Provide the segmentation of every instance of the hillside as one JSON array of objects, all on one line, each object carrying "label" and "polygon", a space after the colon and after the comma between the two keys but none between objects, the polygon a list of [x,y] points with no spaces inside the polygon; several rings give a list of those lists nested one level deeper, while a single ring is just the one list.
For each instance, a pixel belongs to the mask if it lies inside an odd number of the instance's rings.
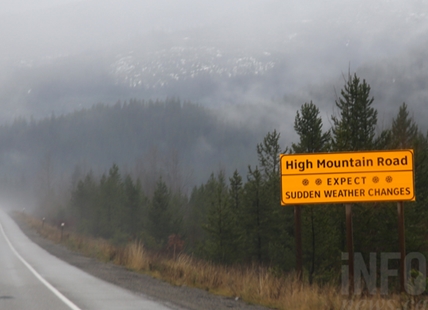
[{"label": "hillside", "polygon": [[53,115],[40,121],[19,119],[11,124],[0,127],[0,168],[3,183],[27,185],[37,180],[37,184],[52,188],[61,178],[70,176],[75,169],[84,175],[89,168],[98,174],[104,173],[114,163],[128,168],[128,172],[153,185],[161,174],[170,183],[179,183],[182,190],[188,190],[194,185],[206,180],[211,173],[225,168],[229,174],[238,169],[245,172],[248,164],[252,164],[256,157],[255,147],[266,133],[241,123],[237,124],[226,120],[213,111],[192,103],[182,103],[177,99],[169,99],[165,101],[144,101],[132,100],[126,103],[118,103],[113,106],[96,105],[89,109],[83,109],[66,115],[58,116]]}]

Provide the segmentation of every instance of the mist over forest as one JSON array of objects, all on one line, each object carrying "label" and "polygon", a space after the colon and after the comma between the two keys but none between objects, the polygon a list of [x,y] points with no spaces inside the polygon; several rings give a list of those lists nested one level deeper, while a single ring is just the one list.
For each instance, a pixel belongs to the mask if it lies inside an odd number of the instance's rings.
[{"label": "mist over forest", "polygon": [[[0,101],[3,108],[0,117],[3,140],[0,166],[6,179],[33,178],[46,158],[51,161],[57,178],[63,177],[77,166],[85,165],[100,172],[106,170],[114,162],[132,167],[153,148],[162,153],[177,152],[190,187],[204,180],[210,172],[223,168],[245,170],[247,165],[255,162],[254,147],[267,132],[276,129],[281,133],[281,143],[289,146],[297,137],[293,129],[294,115],[303,103],[313,101],[319,108],[326,129],[331,125],[331,116],[335,114],[335,102],[348,72],[355,72],[370,84],[379,115],[378,132],[388,127],[403,101],[423,132],[427,130],[427,56],[428,4],[424,1],[327,1],[322,4],[312,0],[305,0],[297,4],[274,0],[266,1],[203,2],[162,0],[153,5],[134,1],[67,0],[57,1],[47,0],[36,2],[22,0],[6,2],[1,13],[0,27],[3,42],[0,52]],[[163,115],[147,102],[161,102],[167,106]],[[181,112],[174,116],[168,102],[179,102]],[[201,115],[195,119],[189,112]],[[136,102],[145,103],[137,107]]]},{"label": "mist over forest", "polygon": [[[215,108],[242,104],[251,119],[262,117],[270,118],[276,115],[260,115],[256,106],[274,101],[280,105],[285,104],[295,111],[306,101],[313,100],[326,115],[330,115],[334,107],[335,92],[343,85],[343,76],[349,69],[356,72],[370,83],[377,104],[386,120],[391,119],[394,111],[405,100],[419,122],[427,117],[424,107],[426,96],[426,33],[428,28],[427,3],[423,1],[365,1],[357,3],[350,1],[327,1],[322,4],[312,0],[301,1],[298,5],[281,1],[236,1],[232,3],[181,1],[162,0],[153,5],[130,0],[104,2],[97,0],[82,1],[72,0],[55,1],[45,0],[36,5],[28,0],[7,3],[1,13],[0,28],[3,34],[3,46],[0,52],[0,100],[3,105],[2,121],[12,121],[18,117],[40,118],[67,113],[99,103],[113,105],[119,100],[154,100],[174,97]],[[285,122],[292,121],[291,113],[283,118]]]},{"label": "mist over forest", "polygon": [[0,169],[4,183],[36,179],[46,161],[53,170],[52,179],[64,178],[79,166],[102,173],[113,163],[127,166],[130,171],[146,156],[155,150],[164,156],[175,151],[189,188],[204,181],[211,172],[224,168],[230,174],[235,168],[242,172],[256,161],[255,147],[267,132],[277,129],[281,134],[281,145],[289,145],[297,139],[293,124],[296,112],[303,103],[312,101],[319,107],[325,128],[331,126],[331,116],[336,113],[335,104],[348,72],[355,72],[370,84],[379,115],[378,130],[386,129],[404,101],[423,132],[427,130],[427,56],[428,4],[424,1],[327,1],[322,4],[312,0],[305,0],[297,4],[274,0],[266,1],[203,2],[162,0],[153,5],[134,1],[67,0],[57,1],[46,0],[37,2],[23,0],[6,2],[1,12],[0,27],[3,42],[0,52],[0,102],[3,108],[0,117],[2,136]]},{"label": "mist over forest", "polygon": [[204,181],[213,172],[221,169],[245,171],[246,167],[256,159],[254,140],[261,139],[264,134],[258,130],[263,127],[264,132],[274,129],[262,124],[257,130],[251,125],[222,120],[220,116],[209,109],[190,102],[182,102],[178,99],[172,98],[165,101],[149,101],[131,100],[127,102],[118,102],[112,106],[100,104],[65,115],[57,116],[53,115],[41,120],[16,119],[12,124],[0,127],[0,148],[2,179],[4,184],[8,184],[13,187],[20,185],[29,190],[33,189],[29,184],[37,184],[49,187],[55,187],[55,183],[60,182],[70,185],[71,175],[76,179],[91,171],[98,175],[106,172],[113,163],[126,168],[127,172],[145,182],[154,184],[161,174],[167,181],[175,168],[178,180],[170,180],[179,183],[180,190],[187,192],[195,185]]},{"label": "mist over forest", "polygon": [[[295,267],[295,253],[293,208],[280,206],[279,154],[415,148],[415,202],[406,202],[407,250],[427,254],[426,227],[427,219],[428,135],[428,0],[322,1],[240,0],[230,1],[159,0],[154,3],[135,0],[18,0],[7,0],[0,11],[0,105],[0,203],[30,209],[54,225],[66,221],[67,228],[83,235],[106,239],[120,245],[132,240],[142,242],[148,250],[164,251],[170,237],[178,238],[182,251],[196,257],[226,264],[271,266],[274,272],[291,272]],[[342,205],[323,204],[302,207],[304,256],[303,265],[309,282],[336,283],[343,263],[340,253],[345,250],[345,220]],[[354,204],[355,252],[396,252],[396,210],[391,202]]]}]

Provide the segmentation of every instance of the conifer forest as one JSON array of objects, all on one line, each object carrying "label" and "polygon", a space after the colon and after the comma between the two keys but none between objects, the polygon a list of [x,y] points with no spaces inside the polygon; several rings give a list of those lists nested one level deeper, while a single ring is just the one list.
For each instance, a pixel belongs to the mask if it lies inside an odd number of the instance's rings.
[{"label": "conifer forest", "polygon": [[[283,273],[292,272],[296,265],[295,225],[293,207],[280,205],[280,154],[408,149],[414,149],[414,162],[416,202],[405,202],[406,251],[428,254],[427,224],[428,220],[428,136],[415,121],[409,106],[403,101],[391,120],[379,122],[384,111],[378,110],[368,81],[350,72],[344,79],[343,87],[337,94],[332,113],[326,119],[314,101],[301,102],[298,110],[294,112],[294,141],[268,125],[255,128],[238,122],[226,121],[210,108],[175,98],[160,100],[130,99],[110,106],[99,104],[70,113],[36,120],[22,117],[0,127],[0,165],[2,190],[7,197],[26,192],[38,198],[34,211],[54,223],[66,222],[68,229],[90,236],[105,238],[119,245],[135,240],[141,241],[147,249],[160,252],[168,248],[168,240],[174,236],[183,242],[183,252],[215,263],[229,265],[261,264]],[[342,262],[341,253],[346,251],[345,209],[343,204],[301,206],[304,274],[310,282],[323,283],[340,280]],[[353,204],[354,250],[366,257],[372,252],[398,252],[397,210],[395,201]]]}]

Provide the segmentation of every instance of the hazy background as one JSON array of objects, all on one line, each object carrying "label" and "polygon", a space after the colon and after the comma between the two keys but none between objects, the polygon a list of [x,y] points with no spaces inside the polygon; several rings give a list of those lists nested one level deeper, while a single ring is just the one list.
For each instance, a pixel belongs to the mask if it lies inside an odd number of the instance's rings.
[{"label": "hazy background", "polygon": [[136,96],[140,98],[174,96],[212,105],[258,103],[289,96],[286,104],[295,107],[310,99],[330,113],[333,107],[334,87],[339,88],[343,85],[341,74],[356,71],[371,84],[378,105],[389,115],[389,110],[406,101],[415,114],[425,117],[427,112],[422,111],[425,95],[421,85],[426,80],[425,69],[428,17],[428,2],[419,0],[401,1],[378,0],[372,1],[289,1],[267,0],[203,1],[181,0],[140,1],[134,0],[38,1],[3,1],[0,16],[1,47],[0,52],[0,102],[4,108],[3,120],[25,115],[46,116],[52,112],[63,113],[99,102],[110,103]]},{"label": "hazy background", "polygon": [[[20,167],[20,174],[28,173],[23,162],[39,165],[47,159],[62,167],[61,158],[65,137],[57,135],[58,145],[45,134],[51,130],[66,132],[80,126],[79,115],[68,116],[76,124],[68,128],[57,118],[50,126],[48,120],[101,103],[112,106],[119,101],[180,98],[181,102],[190,101],[215,112],[217,123],[234,127],[228,134],[238,137],[245,132],[242,144],[230,156],[227,147],[237,143],[231,140],[225,145],[219,137],[215,143],[202,135],[191,138],[196,142],[190,149],[205,151],[190,157],[205,160],[198,163],[188,161],[207,172],[216,169],[231,160],[231,170],[238,160],[242,171],[256,159],[255,148],[269,129],[280,131],[284,147],[296,141],[293,125],[296,112],[304,102],[312,101],[320,108],[325,127],[329,129],[335,101],[344,83],[344,75],[355,72],[370,84],[379,114],[379,130],[388,127],[402,102],[406,102],[417,123],[424,132],[428,129],[426,121],[428,117],[428,1],[376,0],[366,1],[334,0],[322,1],[245,0],[225,1],[164,0],[156,1],[125,0],[2,1],[0,13],[0,124],[12,125],[2,134],[3,140],[0,168],[12,171],[14,167]],[[104,170],[111,163],[119,160],[101,147],[89,159],[80,154],[67,157],[68,168],[82,161],[90,166],[103,156]],[[141,144],[147,146],[125,156],[129,162],[144,155],[156,141]],[[97,139],[66,143],[75,153],[79,146],[97,143]],[[101,132],[102,126],[95,129],[89,125],[103,124],[102,118],[93,123],[86,115],[86,129]],[[41,122],[36,126],[15,122],[22,117]],[[24,142],[32,139],[38,149],[37,153]],[[126,140],[130,132],[120,137],[118,141]],[[172,129],[179,132],[184,129],[179,126]],[[118,145],[126,154],[126,145]],[[38,141],[51,141],[38,145]],[[116,121],[108,120],[113,127]],[[204,180],[205,175],[195,180]]]}]

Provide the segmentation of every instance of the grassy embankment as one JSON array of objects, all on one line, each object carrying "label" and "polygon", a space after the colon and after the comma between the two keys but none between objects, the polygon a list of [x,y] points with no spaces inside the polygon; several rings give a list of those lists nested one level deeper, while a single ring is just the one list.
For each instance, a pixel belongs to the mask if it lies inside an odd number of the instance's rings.
[{"label": "grassy embankment", "polygon": [[264,305],[276,309],[377,309],[428,309],[427,301],[417,297],[413,299],[406,295],[392,294],[386,297],[378,296],[354,296],[350,299],[346,296],[342,295],[339,288],[331,285],[318,286],[298,281],[294,275],[284,276],[276,275],[268,269],[255,266],[245,268],[220,266],[185,255],[178,255],[175,259],[162,257],[147,252],[141,243],[131,243],[124,247],[116,247],[104,239],[89,238],[67,231],[62,235],[61,229],[45,223],[42,226],[42,221],[23,214],[19,214],[30,227],[38,231],[40,235],[57,243],[61,242],[69,248],[105,262],[112,262],[138,272],[145,273],[173,284],[201,288],[213,293],[233,297],[238,297],[249,303]]}]

